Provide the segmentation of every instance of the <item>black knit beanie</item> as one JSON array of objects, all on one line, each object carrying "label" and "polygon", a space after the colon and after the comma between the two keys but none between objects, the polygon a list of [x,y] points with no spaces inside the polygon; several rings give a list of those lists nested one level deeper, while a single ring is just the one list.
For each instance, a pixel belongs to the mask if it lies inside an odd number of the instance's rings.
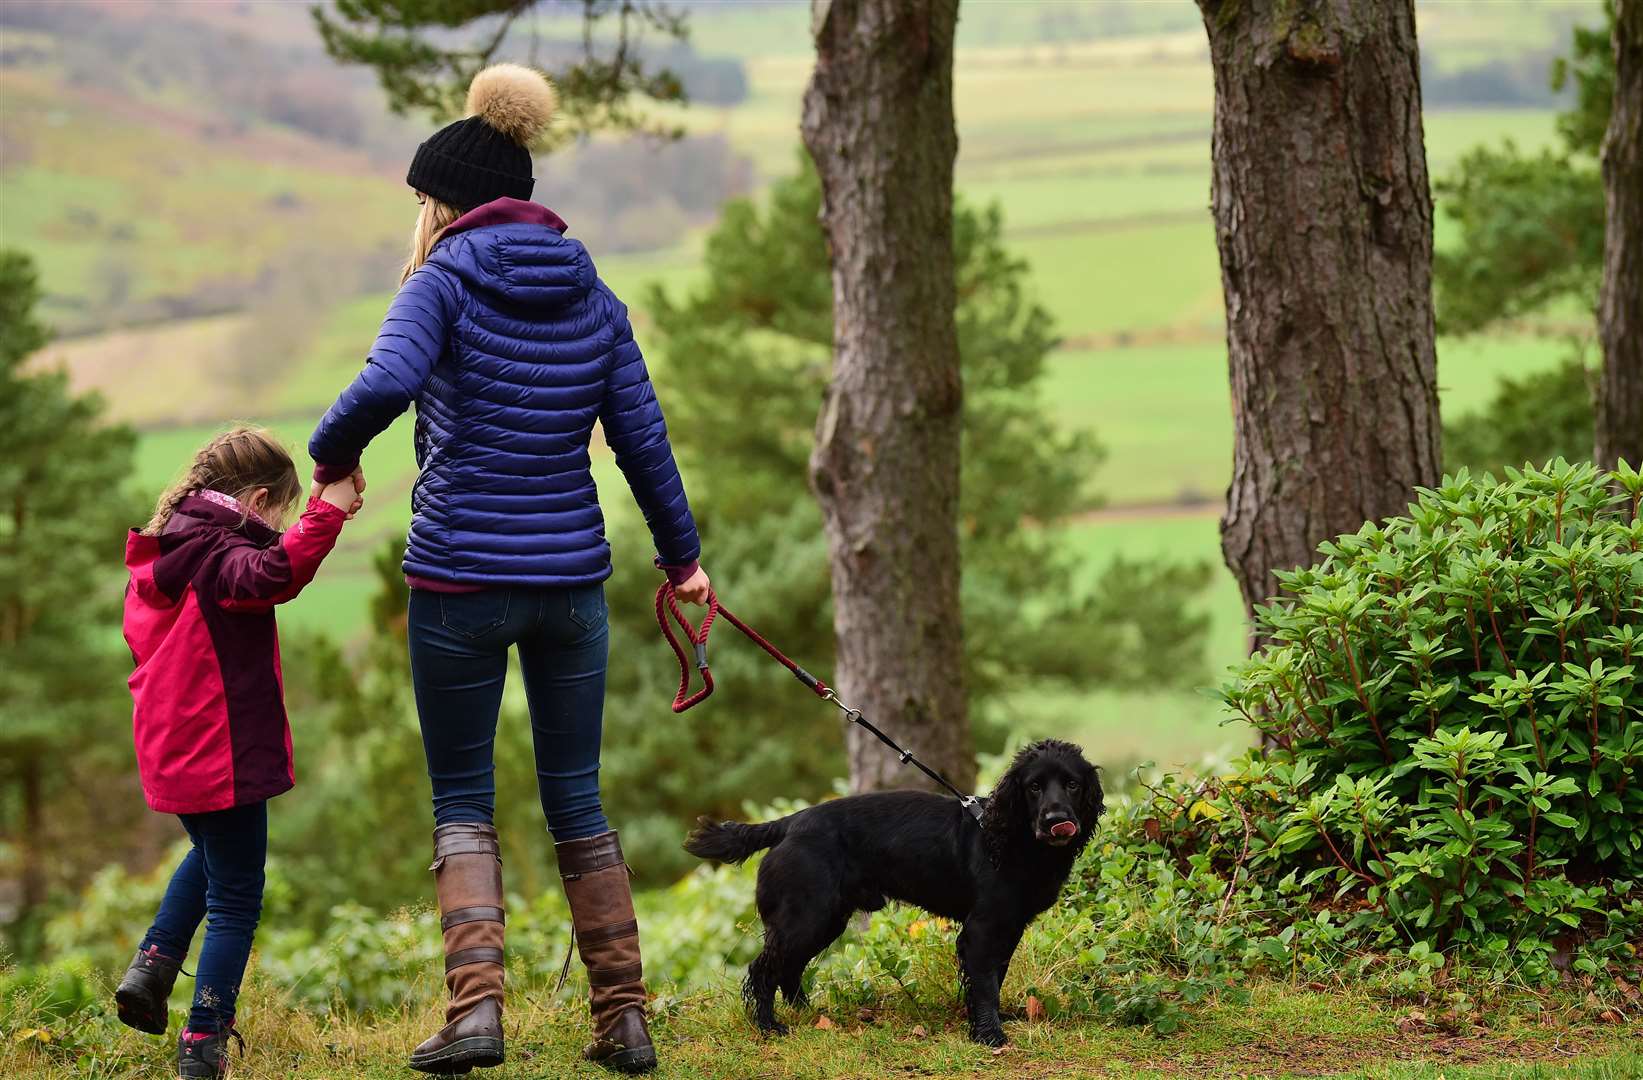
[{"label": "black knit beanie", "polygon": [[498,64],[478,72],[470,86],[467,101],[469,116],[439,130],[418,147],[406,176],[409,186],[463,212],[501,197],[528,199],[533,189],[532,158],[528,145],[543,131],[557,106],[553,86],[539,73],[515,64]]},{"label": "black knit beanie", "polygon": [[418,146],[407,174],[407,183],[415,189],[456,208],[464,211],[504,196],[529,200],[534,184],[531,154],[527,149],[489,125],[482,117],[473,116],[451,123]]}]

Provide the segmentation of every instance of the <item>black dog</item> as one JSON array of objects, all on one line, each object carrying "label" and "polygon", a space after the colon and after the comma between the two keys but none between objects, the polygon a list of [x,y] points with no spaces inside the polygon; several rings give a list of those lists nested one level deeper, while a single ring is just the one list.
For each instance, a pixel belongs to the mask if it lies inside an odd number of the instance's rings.
[{"label": "black dog", "polygon": [[773,1009],[777,988],[792,1005],[802,1003],[802,975],[806,965],[843,932],[853,911],[877,911],[893,898],[964,923],[957,944],[972,1039],[995,1047],[1006,1042],[999,1018],[999,990],[1012,956],[1027,925],[1054,902],[1104,807],[1096,770],[1073,744],[1047,739],[1022,749],[988,799],[980,825],[955,798],[914,791],[872,793],[825,802],[777,821],[754,825],[703,820],[684,845],[691,854],[721,862],[740,862],[762,849],[772,849],[758,870],[756,898],[765,933],[763,950],[750,966],[743,989],[755,1024],[765,1034],[786,1034]]}]

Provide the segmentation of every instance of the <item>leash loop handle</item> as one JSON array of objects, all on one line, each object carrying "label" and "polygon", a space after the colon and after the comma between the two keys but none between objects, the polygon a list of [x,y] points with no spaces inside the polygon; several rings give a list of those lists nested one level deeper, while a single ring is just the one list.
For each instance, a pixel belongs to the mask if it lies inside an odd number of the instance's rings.
[{"label": "leash loop handle", "polygon": [[[707,656],[708,635],[720,609],[716,593],[709,592],[708,609],[699,628],[695,627],[681,610],[675,591],[670,584],[664,584],[656,593],[655,608],[658,623],[680,665],[680,684],[671,706],[673,713],[682,713],[710,697],[714,691],[715,686]],[[694,694],[690,693],[690,667],[687,655],[671,624],[676,624],[693,647],[696,669],[701,673],[703,687]]]},{"label": "leash loop handle", "polygon": [[[831,688],[790,659],[745,622],[720,604],[716,593],[710,592],[706,612],[699,627],[694,627],[681,609],[674,587],[669,583],[664,583],[656,590],[655,605],[657,621],[680,666],[680,685],[672,704],[673,713],[682,713],[707,699],[715,689],[707,657],[707,641],[713,623],[720,615],[790,672],[801,683],[824,700],[836,700]],[[693,648],[695,665],[702,675],[704,687],[693,695],[689,693],[691,660],[674,630],[675,624]]]}]

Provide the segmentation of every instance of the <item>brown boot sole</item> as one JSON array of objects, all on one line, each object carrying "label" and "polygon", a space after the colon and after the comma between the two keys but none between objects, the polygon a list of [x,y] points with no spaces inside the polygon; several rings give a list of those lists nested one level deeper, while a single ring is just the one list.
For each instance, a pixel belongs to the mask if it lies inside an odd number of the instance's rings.
[{"label": "brown boot sole", "polygon": [[634,1075],[648,1073],[657,1068],[658,1060],[653,1045],[634,1048],[625,1048],[602,1058],[592,1059],[593,1063],[608,1070]]},{"label": "brown boot sole", "polygon": [[499,1038],[484,1036],[472,1036],[454,1042],[426,1055],[413,1055],[409,1062],[411,1068],[422,1072],[439,1075],[464,1075],[475,1068],[487,1068],[501,1065],[504,1061],[504,1041]]}]

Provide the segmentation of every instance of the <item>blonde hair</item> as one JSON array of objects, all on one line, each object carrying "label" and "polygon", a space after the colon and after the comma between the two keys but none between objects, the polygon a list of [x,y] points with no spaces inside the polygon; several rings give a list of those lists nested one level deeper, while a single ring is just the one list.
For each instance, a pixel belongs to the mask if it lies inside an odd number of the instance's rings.
[{"label": "blonde hair", "polygon": [[412,232],[409,255],[403,268],[400,281],[402,285],[419,268],[425,263],[446,229],[461,215],[461,211],[429,195],[424,195],[419,214]]},{"label": "blonde hair", "polygon": [[303,491],[294,461],[283,445],[266,429],[242,426],[227,430],[197,451],[187,471],[160,496],[153,515],[141,532],[145,535],[158,535],[164,529],[182,500],[196,491],[208,489],[230,496],[246,504],[258,489],[266,489],[269,493],[261,514],[277,526]]}]

